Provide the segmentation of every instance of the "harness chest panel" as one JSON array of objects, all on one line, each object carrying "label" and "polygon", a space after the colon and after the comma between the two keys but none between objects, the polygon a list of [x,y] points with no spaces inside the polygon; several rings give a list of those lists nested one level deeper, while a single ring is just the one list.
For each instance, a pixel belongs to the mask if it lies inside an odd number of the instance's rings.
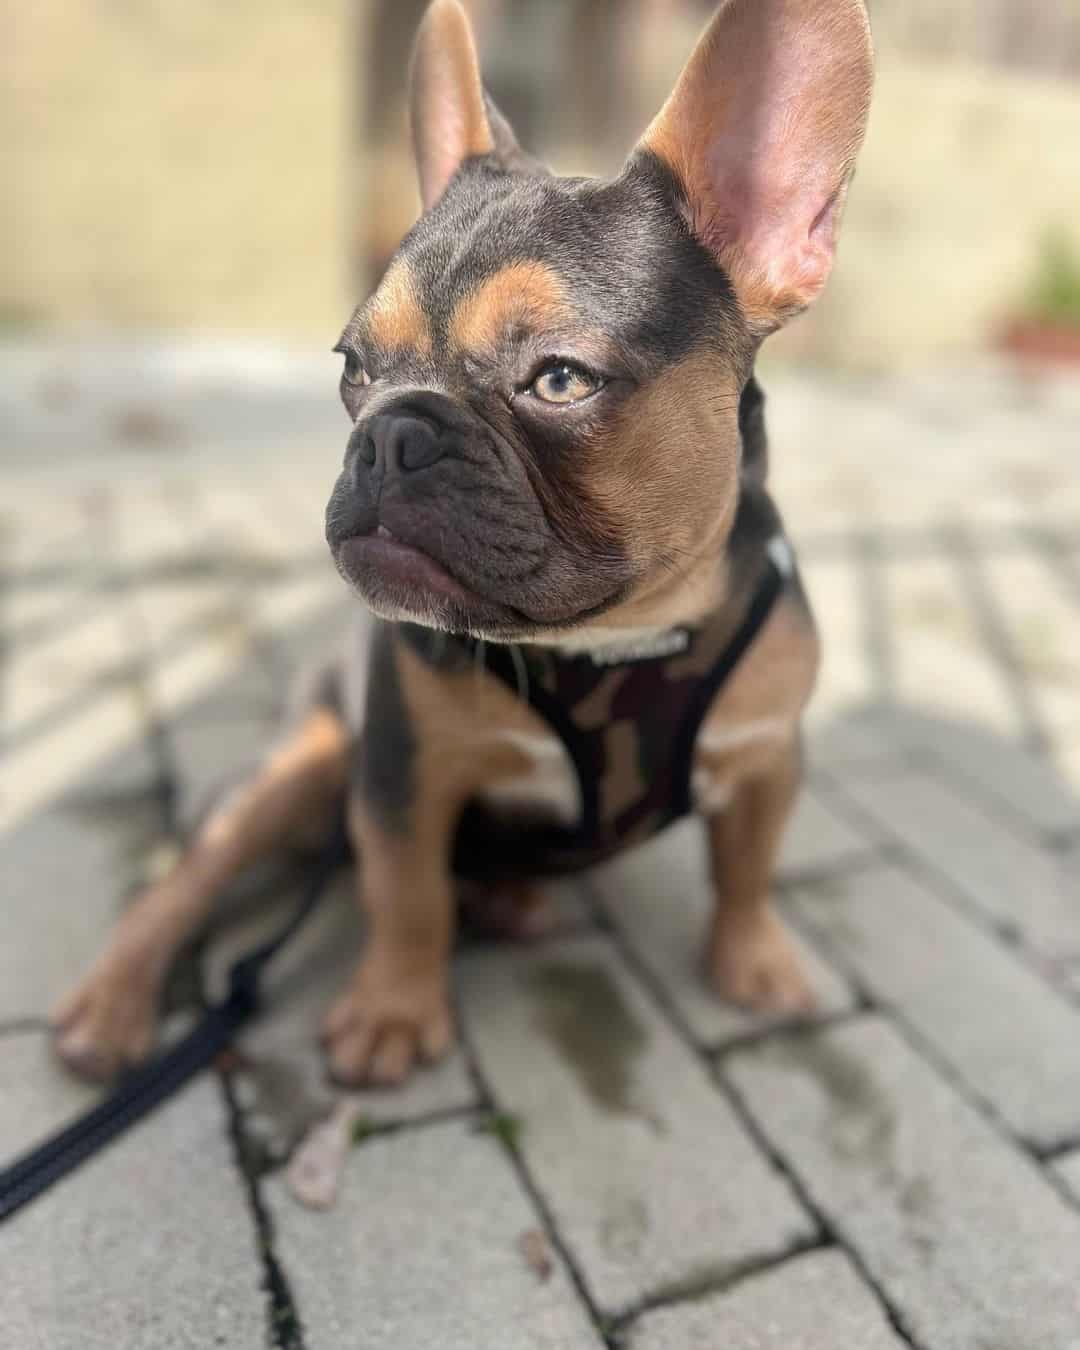
[{"label": "harness chest panel", "polygon": [[578,654],[524,644],[513,647],[454,638],[471,657],[532,707],[563,744],[573,764],[580,787],[582,810],[578,826],[506,822],[477,803],[465,810],[455,849],[455,870],[466,876],[561,873],[585,869],[650,838],[692,810],[691,777],[696,737],[714,699],[763,626],[781,592],[787,572],[773,550],[745,615],[733,633],[729,614],[714,614],[699,627],[660,634],[659,651],[607,661],[603,652]]}]

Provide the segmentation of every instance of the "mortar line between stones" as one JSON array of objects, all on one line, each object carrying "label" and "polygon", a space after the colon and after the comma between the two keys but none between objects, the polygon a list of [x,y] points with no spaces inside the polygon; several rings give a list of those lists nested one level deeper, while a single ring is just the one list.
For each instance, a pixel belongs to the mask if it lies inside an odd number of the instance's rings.
[{"label": "mortar line between stones", "polygon": [[[9,735],[9,748],[20,748],[64,725],[104,693],[126,683],[140,683],[147,667],[145,656],[137,656],[130,660],[119,662],[101,671],[66,697],[25,722]],[[218,604],[212,609],[182,623],[170,636],[156,655],[156,663],[161,664],[182,655],[186,647],[213,632],[216,623],[236,617],[236,604],[234,598]],[[140,616],[137,626],[139,634],[145,637],[145,627]],[[115,591],[115,595],[132,594],[126,591]],[[125,619],[130,630],[133,626]]]},{"label": "mortar line between stones", "polygon": [[956,791],[970,796],[980,811],[1024,842],[1039,847],[1053,847],[1057,831],[1042,828],[1025,816],[1005,796],[998,793],[993,785],[984,782],[951,757],[928,745],[914,751],[908,767],[924,774],[929,771],[943,779]]},{"label": "mortar line between stones", "polygon": [[[890,766],[881,765],[874,777],[879,780],[914,772],[925,776],[929,773],[940,776],[958,796],[969,796],[974,807],[991,822],[999,824],[1019,841],[1036,848],[1054,851],[1064,850],[1080,839],[1080,825],[1043,828],[1027,817],[1003,795],[998,794],[993,785],[986,784],[946,753],[927,745],[911,747]],[[845,765],[834,761],[823,769],[823,773],[851,777]]]},{"label": "mortar line between stones", "polygon": [[[703,1067],[721,1095],[728,1102],[747,1135],[777,1173],[784,1177],[796,1199],[817,1227],[817,1247],[832,1245],[844,1251],[881,1308],[883,1315],[898,1337],[914,1350],[930,1350],[918,1344],[906,1327],[902,1315],[891,1303],[858,1254],[815,1203],[800,1176],[768,1138],[729,1080],[696,1041],[681,1013],[609,919],[587,878],[580,883],[596,915],[598,927],[607,935],[633,977],[675,1032]],[[770,1034],[792,1030],[788,1027],[773,1028]],[[804,1032],[811,1035],[818,1027],[808,1026]],[[789,1249],[788,1257],[802,1253]]]},{"label": "mortar line between stones", "polygon": [[[887,1295],[853,1243],[849,1242],[840,1230],[818,1206],[780,1149],[774,1147],[761,1130],[750,1109],[733,1083],[719,1067],[712,1070],[713,1077],[745,1128],[770,1161],[789,1181],[799,1198],[818,1225],[824,1239],[823,1245],[835,1247],[846,1255],[862,1282],[878,1305],[883,1317],[898,1338],[913,1350],[932,1350],[916,1339],[903,1314]],[[805,1034],[812,1035],[818,1029],[808,1026]]]},{"label": "mortar line between stones", "polygon": [[[876,995],[844,952],[826,937],[818,934],[820,947],[865,1003],[865,1011],[884,1016],[914,1053],[928,1062],[938,1075],[982,1117],[1008,1146],[1021,1151],[1039,1164],[1068,1152],[1072,1144],[1072,1136],[1066,1136],[1050,1145],[1041,1145],[1019,1133],[946,1056],[930,1037],[916,1026],[899,1006]],[[796,929],[806,937],[812,931],[795,915],[784,913]],[[728,1058],[729,1047],[724,1047],[716,1056],[717,1060]],[[932,891],[935,898],[948,907],[948,902]],[[1080,1143],[1080,1132],[1075,1137],[1075,1143]],[[846,1020],[855,1020],[850,1014]]]},{"label": "mortar line between stones", "polygon": [[[143,584],[208,579],[205,572],[193,576],[183,571],[184,564],[172,556],[144,563],[113,563],[102,578],[102,583],[127,587],[135,580]],[[29,590],[49,588],[58,585],[78,585],[85,581],[85,563],[33,568],[18,575],[18,585]],[[325,548],[293,555],[270,566],[274,579],[290,580],[327,571]],[[196,540],[192,547],[185,549],[184,557],[192,557],[202,551],[203,540]]]},{"label": "mortar line between stones", "polygon": [[285,705],[285,666],[280,643],[256,618],[256,600],[263,587],[272,585],[278,578],[274,576],[252,576],[252,569],[236,565],[230,558],[228,543],[222,541],[222,524],[212,522],[202,541],[202,547],[221,560],[212,580],[226,592],[226,606],[230,619],[240,617],[248,650],[239,665],[253,665],[265,680],[270,697],[275,706],[275,717],[280,719]]},{"label": "mortar line between stones", "polygon": [[[981,525],[972,533],[983,556],[1011,556],[1024,551],[1034,544],[1068,552],[1068,542],[1080,532],[1080,522],[1075,526],[1050,526],[1040,522],[1031,525]],[[907,561],[937,555],[940,545],[939,526],[913,527],[894,526],[878,528],[875,532],[884,558],[890,561]],[[857,527],[838,528],[795,533],[794,541],[800,557],[812,562],[834,562],[849,554],[860,532]]]},{"label": "mortar line between stones", "polygon": [[1036,753],[1045,754],[1052,743],[1039,714],[1028,680],[1005,622],[981,567],[980,558],[970,535],[959,525],[944,526],[939,530],[942,552],[952,564],[967,602],[974,615],[984,650],[1006,685],[1022,729],[1023,742]]},{"label": "mortar line between stones", "polygon": [[[1080,1132],[1057,1139],[1051,1145],[1041,1145],[1020,1135],[952,1064],[925,1034],[915,1027],[898,1007],[881,1004],[843,954],[830,947],[829,956],[860,995],[887,1015],[896,1032],[912,1051],[920,1056],[979,1115],[1006,1146],[1016,1150],[1035,1164],[1044,1180],[1072,1208],[1080,1209],[1080,1200],[1048,1164],[1080,1146]],[[920,867],[920,861],[904,844],[896,847],[894,861],[941,902],[980,928],[987,928],[967,907],[967,902],[955,903],[948,893],[953,884],[931,865]],[[1069,993],[1048,980],[1034,961],[1023,958],[1022,963],[1030,966],[1043,983],[1067,1003],[1074,1001]],[[1002,940],[1002,935],[990,926],[989,935],[1007,948],[1012,955],[1027,959],[1030,954],[1021,946]],[[935,882],[940,879],[946,889],[944,894]],[[792,920],[802,933],[805,928],[796,920]]]},{"label": "mortar line between stones", "polygon": [[0,1023],[0,1038],[13,1037],[34,1034],[50,1034],[51,1028],[47,1020],[42,1017],[29,1016],[24,1018],[9,1019]]},{"label": "mortar line between stones", "polygon": [[[567,1243],[560,1232],[551,1209],[531,1175],[518,1147],[511,1140],[501,1137],[495,1141],[500,1145],[542,1226],[549,1241],[563,1263],[579,1299],[602,1344],[609,1350],[619,1350],[609,1319],[595,1304],[584,1277]],[[455,998],[455,1011],[462,1053],[468,1074],[482,1110],[492,1113],[500,1112],[498,1100],[480,1064],[459,999]]]},{"label": "mortar line between stones", "polygon": [[[21,651],[29,651],[66,630],[74,618],[93,620],[102,612],[102,605],[93,603],[114,581],[128,588],[134,574],[140,583],[152,582],[156,579],[154,564],[143,569],[111,568],[103,578],[88,580],[83,572],[76,575],[74,583],[78,598],[60,613],[47,618],[27,621],[15,629],[11,636]],[[257,578],[259,584],[272,586],[283,585],[307,576],[317,576],[322,569],[318,564],[321,557],[311,556],[295,563],[285,561],[266,578]],[[250,576],[249,569],[234,567],[224,569],[221,574],[240,584]],[[209,589],[214,581],[213,574],[198,577]],[[0,592],[6,583],[4,569],[0,565]],[[59,584],[51,578],[41,586]]]},{"label": "mortar line between stones", "polygon": [[[1034,1165],[1040,1177],[1072,1207],[1077,1207],[1077,1202],[1065,1185],[1047,1165],[1046,1151],[1017,1133],[943,1055],[936,1045],[897,1008],[891,1006],[887,1011],[888,1019],[895,1032],[908,1048],[932,1069],[952,1091],[972,1108],[1007,1149],[1018,1153]],[[1052,1156],[1069,1151],[1067,1142],[1059,1153],[1057,1145],[1052,1146]]]},{"label": "mortar line between stones", "polygon": [[126,573],[116,568],[105,584],[103,591],[123,600],[120,612],[120,619],[132,642],[133,654],[129,667],[132,683],[137,691],[146,729],[147,746],[154,769],[154,789],[162,832],[175,841],[179,835],[178,799],[179,783],[176,759],[166,721],[157,707],[152,688],[152,663],[150,657],[152,649],[146,623]]},{"label": "mortar line between stones", "polygon": [[14,640],[7,626],[8,598],[11,585],[7,563],[16,526],[6,517],[0,520],[0,755],[6,750],[8,745],[7,721],[8,685],[8,672]]},{"label": "mortar line between stones", "polygon": [[[267,1297],[268,1341],[277,1350],[306,1350],[300,1322],[288,1278],[274,1251],[271,1217],[264,1203],[259,1184],[246,1165],[247,1145],[243,1115],[227,1073],[219,1070],[216,1074],[223,1097],[226,1119],[226,1130],[247,1199]],[[153,697],[151,647],[144,617],[129,583],[130,572],[114,574],[113,592],[127,599],[121,618],[131,635],[136,655],[133,662],[147,725],[147,740],[155,774],[155,790],[163,831],[173,840],[180,838],[179,801],[180,777],[170,730]],[[204,994],[200,941],[194,955],[200,990]]]},{"label": "mortar line between stones", "polygon": [[[73,602],[58,613],[49,617],[27,620],[12,629],[12,638],[21,651],[32,651],[34,647],[70,629],[73,623],[80,620],[92,620],[101,613],[100,605],[94,603],[98,587],[93,581],[84,581]],[[0,577],[0,588],[4,583]]]},{"label": "mortar line between stones", "polygon": [[229,1071],[218,1069],[216,1073],[225,1109],[228,1133],[235,1165],[243,1189],[252,1224],[258,1258],[262,1268],[262,1286],[267,1298],[267,1342],[277,1350],[307,1350],[302,1323],[289,1279],[275,1249],[275,1234],[272,1216],[263,1199],[259,1178],[249,1162],[250,1150],[241,1106],[238,1101]]},{"label": "mortar line between stones", "polygon": [[814,1237],[798,1240],[783,1252],[767,1257],[750,1258],[741,1263],[735,1261],[727,1274],[714,1280],[699,1284],[674,1285],[652,1296],[644,1298],[611,1319],[611,1336],[617,1347],[636,1321],[648,1313],[730,1293],[747,1281],[779,1270],[790,1262],[812,1254],[836,1250],[835,1246],[822,1232]]},{"label": "mortar line between stones", "polygon": [[1075,606],[1080,610],[1080,552],[1067,548],[1060,534],[1038,526],[1029,526],[1024,532],[1024,536],[1033,551],[1039,555],[1047,569],[1056,576],[1061,586],[1070,596]]},{"label": "mortar line between stones", "polygon": [[1050,991],[1070,1005],[1080,1004],[1080,997],[1052,980],[1023,939],[971,900],[962,886],[956,882],[931,859],[917,850],[857,801],[837,777],[828,771],[822,771],[819,782],[840,813],[853,824],[871,825],[888,842],[888,856],[957,913],[980,929],[1029,969]]}]

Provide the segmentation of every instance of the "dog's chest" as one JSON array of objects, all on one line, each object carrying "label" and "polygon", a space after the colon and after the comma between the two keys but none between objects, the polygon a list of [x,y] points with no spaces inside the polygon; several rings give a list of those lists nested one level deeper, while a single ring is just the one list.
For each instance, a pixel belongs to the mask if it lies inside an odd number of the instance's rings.
[{"label": "dog's chest", "polygon": [[[549,733],[508,730],[496,734],[499,742],[515,750],[524,762],[511,773],[493,780],[482,789],[478,799],[494,814],[503,818],[539,818],[570,827],[580,821],[582,806],[581,787],[572,761],[559,737]],[[692,781],[692,792],[695,809],[707,814],[726,808],[733,792],[733,776],[725,762],[726,752],[774,742],[790,734],[791,722],[785,717],[752,719],[736,723],[716,716],[705,727],[699,741]]]},{"label": "dog's chest", "polygon": [[549,820],[560,825],[573,826],[580,820],[582,807],[581,788],[571,759],[559,737],[549,733],[507,730],[497,733],[497,740],[515,750],[521,758],[521,765],[511,773],[493,780],[479,794],[481,802],[497,816],[510,818],[524,816]]}]

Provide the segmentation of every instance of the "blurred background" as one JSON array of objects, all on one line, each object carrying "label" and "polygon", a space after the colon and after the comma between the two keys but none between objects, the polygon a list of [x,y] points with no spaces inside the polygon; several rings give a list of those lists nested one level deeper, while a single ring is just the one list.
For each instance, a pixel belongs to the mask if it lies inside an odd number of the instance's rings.
[{"label": "blurred background", "polygon": [[[45,0],[7,13],[3,155],[9,187],[0,314],[8,332],[96,327],[200,333],[219,331],[327,345],[411,219],[417,204],[405,144],[403,88],[409,46],[424,0],[239,0],[225,8],[202,0]],[[1076,0],[872,0],[879,75],[871,129],[851,204],[840,264],[825,303],[784,337],[783,350],[793,357],[874,369],[981,353],[1019,316],[1075,317],[1080,269],[1080,8]],[[526,140],[565,172],[612,172],[660,103],[712,7],[707,0],[473,0],[489,83]]]}]

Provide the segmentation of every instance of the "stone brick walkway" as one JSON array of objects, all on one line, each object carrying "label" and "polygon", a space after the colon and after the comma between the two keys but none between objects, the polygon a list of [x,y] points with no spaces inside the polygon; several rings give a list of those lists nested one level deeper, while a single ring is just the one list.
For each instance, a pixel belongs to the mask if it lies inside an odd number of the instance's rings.
[{"label": "stone brick walkway", "polygon": [[[351,967],[361,937],[343,881],[273,976],[270,1010],[228,1061],[0,1232],[0,1344],[38,1350],[249,1348],[404,1350],[694,1350],[1078,1350],[1080,1327],[1080,390],[988,371],[870,383],[784,374],[769,381],[777,483],[826,635],[827,662],[812,721],[808,786],[786,847],[778,894],[816,976],[822,1012],[812,1025],[771,1026],[714,1002],[694,967],[708,899],[697,828],[680,826],[652,847],[561,890],[558,934],[530,948],[468,947],[457,964],[461,1051],[399,1094],[365,1093],[344,1110],[324,1080],[313,1039],[319,1015]],[[333,373],[237,363],[234,386],[213,383],[226,358],[117,353],[86,367],[50,349],[17,354],[0,403],[7,466],[0,518],[0,675],[3,693],[0,869],[5,929],[0,955],[0,1159],[19,1151],[93,1099],[51,1062],[42,1018],[52,998],[81,970],[131,891],[166,865],[204,795],[266,743],[297,665],[335,634],[345,600],[321,547],[320,516],[346,429],[326,407]],[[172,1026],[290,899],[290,881],[256,879],[177,978]],[[352,1135],[337,1205],[327,1213],[303,1209],[288,1188],[284,1162],[312,1124],[333,1111]],[[131,359],[145,363],[136,403],[128,395]]]}]

